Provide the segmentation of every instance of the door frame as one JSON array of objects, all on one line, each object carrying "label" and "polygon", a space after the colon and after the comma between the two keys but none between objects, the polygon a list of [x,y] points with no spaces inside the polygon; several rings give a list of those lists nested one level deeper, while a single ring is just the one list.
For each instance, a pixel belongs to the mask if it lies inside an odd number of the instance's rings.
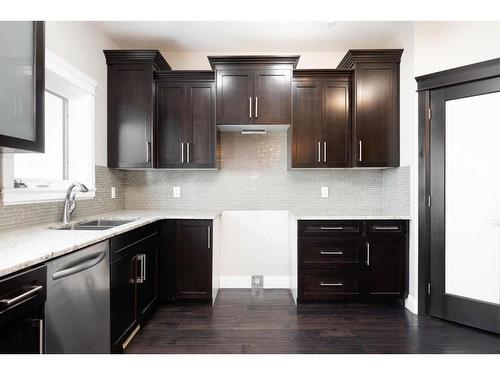
[{"label": "door frame", "polygon": [[432,205],[430,193],[430,134],[432,118],[432,110],[430,100],[433,90],[455,85],[476,81],[500,77],[500,58],[446,70],[416,77],[418,98],[418,236],[418,315],[430,315],[430,296],[429,289],[430,283],[431,261],[430,211],[429,201]]}]

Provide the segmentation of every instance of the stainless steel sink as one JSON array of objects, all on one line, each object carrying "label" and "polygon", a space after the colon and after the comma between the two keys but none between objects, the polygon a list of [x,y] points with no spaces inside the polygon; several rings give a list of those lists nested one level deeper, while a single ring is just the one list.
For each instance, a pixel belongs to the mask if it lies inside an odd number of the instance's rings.
[{"label": "stainless steel sink", "polygon": [[115,227],[133,222],[137,220],[137,219],[124,220],[120,219],[98,219],[100,220],[95,220],[75,223],[60,227],[54,227],[50,229],[63,230],[86,230],[97,231],[110,229]]}]

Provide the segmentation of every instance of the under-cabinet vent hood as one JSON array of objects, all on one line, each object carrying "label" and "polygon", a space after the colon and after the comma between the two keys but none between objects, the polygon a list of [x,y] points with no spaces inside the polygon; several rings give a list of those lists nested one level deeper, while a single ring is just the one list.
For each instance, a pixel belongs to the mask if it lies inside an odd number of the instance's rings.
[{"label": "under-cabinet vent hood", "polygon": [[285,131],[289,128],[289,125],[261,125],[250,124],[246,125],[217,125],[218,129],[223,132],[238,132],[242,134],[267,134],[268,132]]}]

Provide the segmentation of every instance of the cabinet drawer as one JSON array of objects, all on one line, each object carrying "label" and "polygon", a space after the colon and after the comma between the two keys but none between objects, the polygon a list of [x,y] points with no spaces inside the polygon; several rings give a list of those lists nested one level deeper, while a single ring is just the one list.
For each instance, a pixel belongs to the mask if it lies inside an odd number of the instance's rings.
[{"label": "cabinet drawer", "polygon": [[127,253],[127,249],[138,242],[151,237],[157,235],[157,224],[150,224],[124,233],[110,239],[111,259],[112,261],[119,257],[123,256]]},{"label": "cabinet drawer", "polygon": [[354,236],[363,234],[363,221],[312,221],[306,220],[304,221],[300,220],[298,226],[298,232],[299,236],[316,236],[320,235],[329,236]]},{"label": "cabinet drawer", "polygon": [[323,238],[319,239],[304,238],[299,241],[300,261],[300,265],[304,267],[313,266],[341,266],[343,265],[348,266],[357,265],[360,263],[362,243],[357,239],[330,238],[326,239]]},{"label": "cabinet drawer", "polygon": [[366,225],[367,227],[367,235],[396,235],[400,236],[406,234],[406,221],[367,221]]},{"label": "cabinet drawer", "polygon": [[308,299],[312,300],[317,299],[346,299],[356,297],[360,294],[360,273],[356,270],[329,270],[327,271],[305,271],[301,272],[300,295],[300,299]]}]

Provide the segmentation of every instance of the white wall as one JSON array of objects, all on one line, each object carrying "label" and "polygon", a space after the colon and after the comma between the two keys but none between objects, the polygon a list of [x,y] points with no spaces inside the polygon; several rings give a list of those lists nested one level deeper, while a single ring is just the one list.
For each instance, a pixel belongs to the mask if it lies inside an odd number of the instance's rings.
[{"label": "white wall", "polygon": [[448,22],[415,22],[415,76],[426,74],[500,57],[500,22]]},{"label": "white wall", "polygon": [[96,81],[97,81],[95,108],[96,122],[95,137],[95,157],[96,165],[107,166],[107,133],[106,129],[107,119],[107,68],[103,52],[103,49],[116,49],[120,47],[93,22],[54,22],[50,21],[46,23],[46,48]]},{"label": "white wall", "polygon": [[251,287],[250,280],[251,275],[264,275],[264,287],[274,287],[289,288],[290,265],[289,216],[288,211],[258,210],[239,211],[222,211],[220,226],[220,242],[221,246],[219,264],[221,288],[241,287],[246,288]]}]

